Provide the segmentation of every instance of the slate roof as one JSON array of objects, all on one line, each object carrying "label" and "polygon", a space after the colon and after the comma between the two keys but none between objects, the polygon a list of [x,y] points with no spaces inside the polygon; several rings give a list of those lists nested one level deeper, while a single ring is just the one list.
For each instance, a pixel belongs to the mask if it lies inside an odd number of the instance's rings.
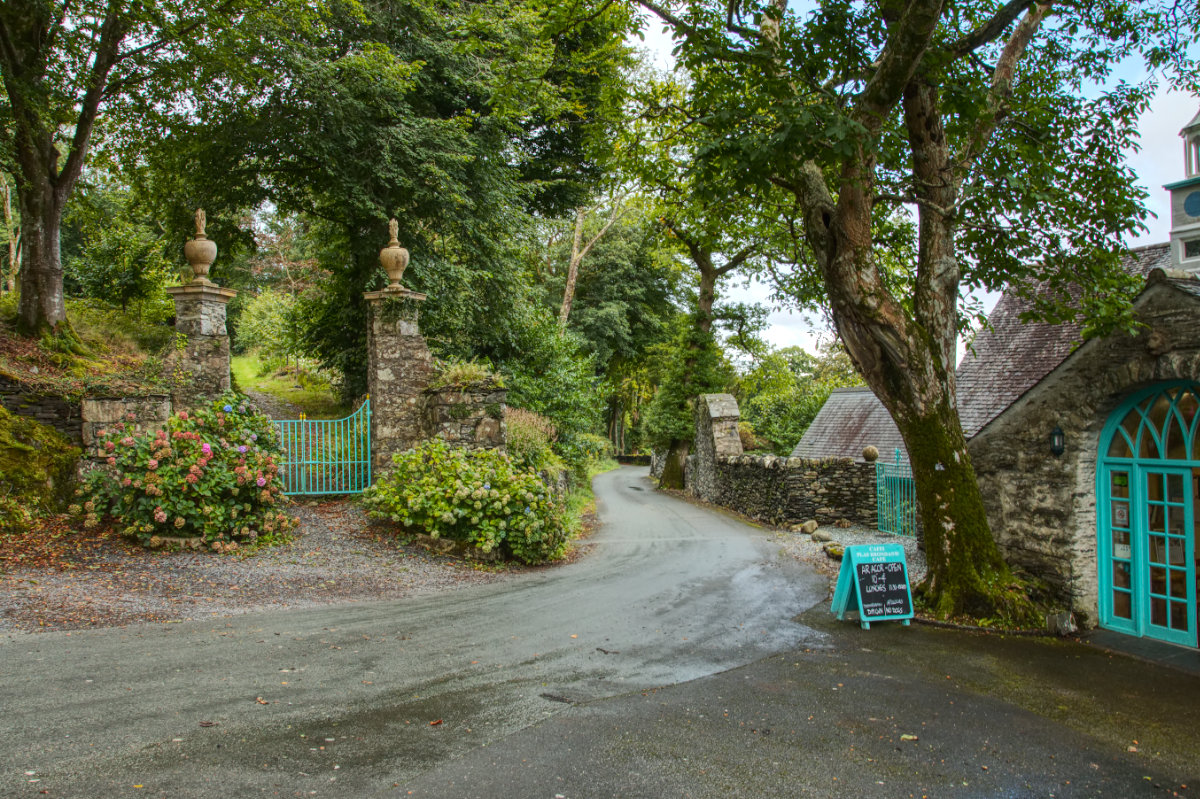
[{"label": "slate roof", "polygon": [[[965,355],[957,369],[959,410],[965,433],[969,439],[1062,363],[1081,340],[1081,324],[1022,323],[1019,316],[1031,307],[1031,301],[1006,292],[989,316],[989,327],[979,332],[972,350]],[[851,457],[861,461],[861,450],[868,444],[878,447],[881,459],[890,459],[897,445],[906,454],[899,432],[887,411],[868,388],[835,389],[792,454],[798,457]],[[1147,278],[1153,270],[1170,268],[1170,244],[1157,244],[1131,250],[1122,265],[1134,274]],[[1172,278],[1169,272],[1154,276],[1167,281],[1184,291],[1200,296],[1200,280]]]},{"label": "slate roof", "polygon": [[[1063,362],[1081,340],[1082,325],[1075,323],[1055,324],[1021,321],[1019,316],[1031,308],[1032,301],[1006,292],[988,317],[989,325],[977,335],[973,350],[964,355],[957,368],[959,412],[965,434],[970,438]],[[1171,260],[1169,244],[1157,244],[1131,250],[1122,265],[1128,271],[1144,278],[1155,268],[1168,268]]]},{"label": "slate roof", "polygon": [[892,460],[897,447],[907,456],[903,441],[890,415],[868,387],[834,389],[792,453],[792,457],[815,458],[846,457],[862,461],[862,451],[867,446],[875,446],[879,451],[881,460]]}]

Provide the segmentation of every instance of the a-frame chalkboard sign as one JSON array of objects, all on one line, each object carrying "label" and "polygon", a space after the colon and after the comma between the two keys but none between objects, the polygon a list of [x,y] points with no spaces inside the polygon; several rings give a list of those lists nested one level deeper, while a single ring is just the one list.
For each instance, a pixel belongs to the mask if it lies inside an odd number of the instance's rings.
[{"label": "a-frame chalkboard sign", "polygon": [[903,546],[893,544],[850,546],[845,549],[831,608],[840,621],[848,611],[858,611],[862,629],[869,629],[872,622],[898,620],[907,626],[914,613]]}]

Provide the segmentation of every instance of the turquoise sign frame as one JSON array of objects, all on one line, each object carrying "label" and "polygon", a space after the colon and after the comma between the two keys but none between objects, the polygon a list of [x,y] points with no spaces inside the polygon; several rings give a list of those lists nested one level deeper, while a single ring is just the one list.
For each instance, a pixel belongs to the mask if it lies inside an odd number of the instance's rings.
[{"label": "turquoise sign frame", "polygon": [[[904,547],[896,544],[850,546],[845,549],[831,608],[839,620],[843,620],[847,612],[859,612],[861,629],[870,629],[871,623],[885,621],[900,621],[906,626],[914,616],[913,604]],[[902,584],[903,594],[899,591]]]}]

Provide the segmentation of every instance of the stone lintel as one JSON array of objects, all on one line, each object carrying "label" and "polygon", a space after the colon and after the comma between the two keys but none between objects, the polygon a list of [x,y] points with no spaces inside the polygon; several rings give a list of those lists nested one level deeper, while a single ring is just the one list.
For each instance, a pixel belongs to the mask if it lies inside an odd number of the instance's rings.
[{"label": "stone lintel", "polygon": [[233,289],[218,286],[206,280],[202,282],[198,280],[190,283],[178,286],[167,287],[165,291],[173,297],[178,305],[179,300],[201,300],[219,303],[223,305],[228,303],[238,292]]},{"label": "stone lintel", "polygon": [[396,298],[417,301],[423,301],[428,298],[426,294],[412,291],[408,289],[398,286],[390,286],[382,290],[370,292],[364,292],[363,297],[369,302]]}]

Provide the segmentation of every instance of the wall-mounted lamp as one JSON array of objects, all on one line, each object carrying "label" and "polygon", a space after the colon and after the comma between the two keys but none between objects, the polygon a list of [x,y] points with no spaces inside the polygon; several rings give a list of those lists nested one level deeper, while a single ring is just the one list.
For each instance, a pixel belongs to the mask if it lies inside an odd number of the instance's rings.
[{"label": "wall-mounted lamp", "polygon": [[1050,434],[1050,450],[1055,457],[1059,457],[1065,452],[1065,435],[1061,427],[1056,426]]}]

